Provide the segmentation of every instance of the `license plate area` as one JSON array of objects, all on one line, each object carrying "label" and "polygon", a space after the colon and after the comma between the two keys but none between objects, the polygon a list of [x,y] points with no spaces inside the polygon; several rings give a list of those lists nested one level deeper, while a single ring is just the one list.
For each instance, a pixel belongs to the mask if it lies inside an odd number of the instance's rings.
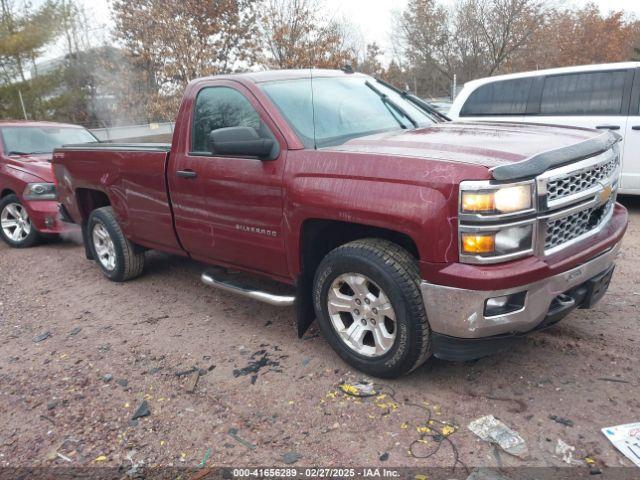
[{"label": "license plate area", "polygon": [[591,308],[600,301],[608,289],[611,281],[615,266],[612,266],[611,268],[591,279],[586,282],[587,292],[586,296],[579,308],[587,309]]}]

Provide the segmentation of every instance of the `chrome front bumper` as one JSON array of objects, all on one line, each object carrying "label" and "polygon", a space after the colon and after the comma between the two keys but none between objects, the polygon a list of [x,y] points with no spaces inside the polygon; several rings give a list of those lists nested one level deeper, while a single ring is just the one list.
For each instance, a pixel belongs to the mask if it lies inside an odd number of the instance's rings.
[{"label": "chrome front bumper", "polygon": [[[535,329],[545,318],[554,299],[559,295],[587,281],[610,268],[613,264],[620,248],[620,242],[606,252],[583,264],[565,272],[530,284],[517,286],[509,289],[493,291],[481,291],[462,289],[432,284],[425,281],[421,282],[421,289],[428,319],[431,329],[435,333],[452,337],[474,339],[512,333],[523,333]],[[487,299],[516,293],[527,291],[524,307],[517,311],[503,315],[488,317],[484,316],[485,303]]]}]

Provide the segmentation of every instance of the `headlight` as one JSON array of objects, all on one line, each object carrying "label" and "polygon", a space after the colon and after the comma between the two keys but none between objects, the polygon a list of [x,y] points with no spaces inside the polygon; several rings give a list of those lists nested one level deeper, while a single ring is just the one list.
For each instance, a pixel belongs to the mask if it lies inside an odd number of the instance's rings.
[{"label": "headlight", "polygon": [[482,189],[475,189],[473,183],[475,182],[463,182],[461,185],[461,198],[460,207],[461,213],[468,214],[504,214],[528,211],[533,208],[533,184],[531,183],[503,186],[493,186],[483,185]]},{"label": "headlight", "polygon": [[533,180],[504,184],[494,183],[490,181],[463,181],[460,185],[459,208],[459,252],[461,262],[480,264],[496,263],[511,260],[533,254],[536,218],[536,188]]},{"label": "headlight", "polygon": [[27,200],[55,200],[57,197],[54,183],[29,183],[25,189],[23,193],[23,197]]}]

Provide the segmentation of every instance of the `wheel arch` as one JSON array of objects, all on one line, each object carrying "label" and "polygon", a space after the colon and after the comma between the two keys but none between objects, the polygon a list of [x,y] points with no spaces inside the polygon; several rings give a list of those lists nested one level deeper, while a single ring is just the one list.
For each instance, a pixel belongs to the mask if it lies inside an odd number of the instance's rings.
[{"label": "wheel arch", "polygon": [[380,238],[393,242],[406,250],[418,261],[420,256],[418,247],[414,239],[405,233],[395,230],[359,223],[322,219],[311,218],[304,221],[301,227],[300,238],[300,264],[303,271],[314,272],[322,259],[332,250],[351,241],[367,238]]},{"label": "wheel arch", "polygon": [[90,216],[93,211],[99,208],[111,205],[110,199],[106,193],[100,190],[84,188],[77,188],[74,193],[76,198],[76,203],[78,211],[81,217],[81,223],[80,223],[85,251],[85,257],[89,260],[95,260],[94,255],[89,243],[90,242],[87,224]]},{"label": "wheel arch", "polygon": [[11,189],[10,188],[6,188],[1,190],[0,193],[0,198],[3,198],[9,195],[13,195],[11,194],[17,195],[17,193]]},{"label": "wheel arch", "polygon": [[417,245],[413,238],[406,234],[398,231],[360,223],[317,218],[309,218],[302,222],[299,237],[299,272],[296,283],[297,287],[297,293],[296,312],[298,336],[302,337],[315,318],[312,299],[313,278],[316,270],[325,256],[335,248],[355,240],[366,238],[383,238],[399,245],[408,251],[417,261],[420,257]]},{"label": "wheel arch", "polygon": [[95,210],[99,208],[111,205],[111,202],[107,194],[101,190],[84,188],[77,188],[75,194],[79,211],[82,217],[83,223],[86,223],[91,213]]}]

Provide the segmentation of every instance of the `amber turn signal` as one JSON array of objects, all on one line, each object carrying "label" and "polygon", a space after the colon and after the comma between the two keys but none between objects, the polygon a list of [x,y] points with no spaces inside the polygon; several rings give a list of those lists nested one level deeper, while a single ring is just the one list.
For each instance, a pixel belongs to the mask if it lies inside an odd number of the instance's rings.
[{"label": "amber turn signal", "polygon": [[495,249],[495,234],[475,234],[463,233],[461,239],[462,249],[464,253],[477,254],[482,254],[493,253]]},{"label": "amber turn signal", "polygon": [[471,213],[476,212],[490,212],[494,210],[495,206],[494,202],[495,198],[493,192],[479,193],[467,192],[463,192],[462,197],[462,211]]}]

